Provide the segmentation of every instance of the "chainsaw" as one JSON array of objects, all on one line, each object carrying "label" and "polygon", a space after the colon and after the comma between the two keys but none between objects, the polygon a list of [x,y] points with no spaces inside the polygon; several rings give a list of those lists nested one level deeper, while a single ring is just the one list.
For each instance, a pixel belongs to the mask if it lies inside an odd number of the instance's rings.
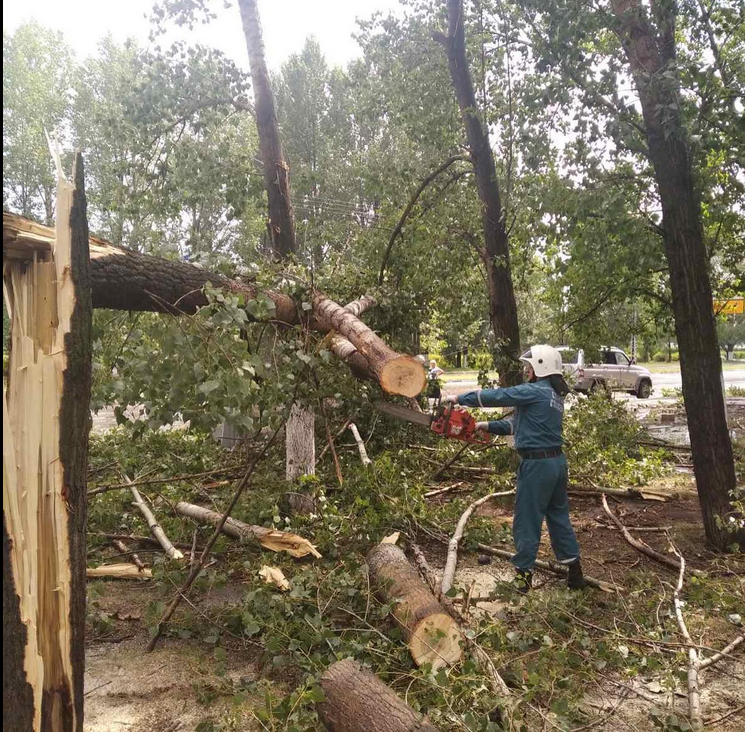
[{"label": "chainsaw", "polygon": [[396,404],[378,401],[374,406],[379,410],[394,417],[429,427],[431,431],[446,438],[483,445],[490,444],[492,440],[491,436],[476,429],[477,422],[468,411],[450,403],[438,406],[433,414],[413,410]]}]

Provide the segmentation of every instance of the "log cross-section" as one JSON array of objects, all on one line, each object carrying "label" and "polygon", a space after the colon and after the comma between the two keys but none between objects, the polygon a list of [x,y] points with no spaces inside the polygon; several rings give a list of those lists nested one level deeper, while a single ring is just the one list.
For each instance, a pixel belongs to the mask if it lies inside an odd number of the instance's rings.
[{"label": "log cross-section", "polygon": [[370,549],[366,558],[371,581],[379,598],[384,601],[394,603],[392,614],[403,630],[413,660],[419,665],[430,663],[435,670],[457,662],[462,655],[462,636],[456,622],[435,597],[400,548],[393,544],[381,543]]},{"label": "log cross-section", "polygon": [[85,606],[85,542],[87,455],[91,374],[91,307],[87,224],[82,159],[77,155],[72,184],[60,172],[57,193],[57,226],[53,245],[27,259],[8,257],[4,263],[4,296],[11,323],[11,348],[8,389],[3,395],[3,730],[10,732],[78,732],[82,731]]},{"label": "log cross-section", "polygon": [[317,294],[313,300],[313,307],[316,318],[329,324],[351,342],[366,359],[382,388],[390,393],[411,397],[418,396],[424,388],[426,377],[421,363],[415,358],[399,354],[389,347],[366,325],[352,313],[321,294]]}]

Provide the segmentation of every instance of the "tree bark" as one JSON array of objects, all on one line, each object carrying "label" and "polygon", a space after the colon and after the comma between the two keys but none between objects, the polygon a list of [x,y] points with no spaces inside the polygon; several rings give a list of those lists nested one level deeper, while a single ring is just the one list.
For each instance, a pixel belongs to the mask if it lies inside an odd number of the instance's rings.
[{"label": "tree bark", "polygon": [[372,372],[384,390],[390,393],[411,397],[417,396],[424,388],[426,379],[423,367],[415,358],[399,354],[390,348],[365,324],[344,308],[319,293],[313,300],[314,313],[321,322],[326,322],[351,342],[358,351],[367,361]]},{"label": "tree bark", "polygon": [[315,433],[314,428],[315,422],[313,410],[295,403],[291,407],[285,427],[286,449],[286,480],[293,481],[304,475],[315,475]]},{"label": "tree bark", "polygon": [[289,178],[289,166],[285,159],[280,138],[274,98],[265,59],[261,27],[256,0],[239,0],[239,6],[248,53],[255,102],[254,106],[265,182],[268,198],[268,228],[273,250],[278,259],[284,259],[296,252],[295,229],[292,211]]},{"label": "tree bark", "polygon": [[321,720],[329,732],[438,732],[434,726],[402,700],[375,675],[350,657],[330,665],[319,680],[325,696],[324,700],[318,704],[318,712]]},{"label": "tree bark", "polygon": [[[268,297],[275,305],[274,319],[293,325],[301,321],[295,302],[289,296],[269,291],[260,292],[250,283],[231,279],[184,262],[143,254],[91,236],[89,240],[92,301],[93,308],[107,308],[116,310],[179,313],[193,314],[199,308],[209,303],[202,289],[208,284],[251,299],[261,296]],[[40,225],[16,215],[3,212],[3,253],[6,258],[28,258],[34,250],[41,259],[48,259],[55,236],[54,229]]]},{"label": "tree bark", "polygon": [[[120,310],[165,312],[174,314],[195,312],[197,308],[209,304],[201,289],[208,283],[249,299],[266,296],[276,305],[272,319],[291,325],[299,324],[301,319],[295,302],[288,296],[270,291],[259,291],[251,284],[206,271],[187,263],[168,260],[135,252],[92,237],[90,241],[93,308],[110,308]],[[359,346],[349,341],[350,330],[359,326],[366,340],[362,347],[384,358],[398,357],[399,364],[414,360],[393,351],[351,311],[341,330],[330,338],[331,351],[348,364],[357,377],[378,381],[380,369],[372,369]],[[12,214],[3,213],[3,252],[6,259],[31,259],[35,253],[41,260],[48,259],[54,237],[53,230]],[[326,333],[337,327],[316,310],[310,324],[317,331]],[[355,311],[362,312],[372,299],[365,296],[356,302]],[[339,305],[320,295],[316,298],[327,309],[332,306],[344,311]],[[396,378],[387,378],[388,391],[396,389]],[[421,391],[425,383],[424,371],[417,361],[416,366],[421,375]],[[407,390],[406,397],[416,379],[403,381]],[[387,376],[396,369],[389,363]],[[405,371],[411,370],[411,365],[406,363]]]},{"label": "tree bark", "polygon": [[393,616],[401,627],[413,659],[418,666],[429,662],[435,670],[458,661],[462,653],[462,637],[455,620],[449,615],[411,565],[402,550],[393,544],[381,543],[371,549],[366,558],[372,584],[381,601],[394,603]]},{"label": "tree bark", "polygon": [[87,458],[91,375],[91,310],[87,220],[82,156],[76,155],[72,184],[59,171],[56,243],[45,258],[12,258],[3,264],[12,339],[7,396],[3,394],[3,601],[5,647],[3,657],[3,730],[23,732],[34,728],[49,732],[82,732],[85,610],[85,545]]},{"label": "tree bark", "polygon": [[290,517],[297,516],[307,516],[311,514],[318,513],[318,502],[312,495],[295,492],[286,492],[281,497],[279,501],[279,508],[282,515]]},{"label": "tree bark", "polygon": [[487,132],[480,118],[466,54],[463,0],[448,0],[447,5],[449,30],[447,36],[438,33],[435,37],[446,49],[451,77],[465,129],[477,183],[478,194],[482,205],[482,223],[484,238],[482,257],[487,272],[490,309],[490,323],[496,339],[496,365],[502,385],[521,383],[521,373],[519,361],[520,341],[517,311],[511,272],[508,234],[506,229],[494,159]]},{"label": "tree bark", "polygon": [[706,537],[713,546],[725,552],[734,542],[745,547],[745,528],[732,503],[731,494],[736,485],[733,451],[728,428],[722,386],[722,370],[717,337],[707,254],[703,234],[700,198],[695,188],[688,137],[681,111],[680,81],[675,68],[675,3],[658,3],[655,29],[641,0],[612,0],[612,8],[618,23],[618,30],[641,102],[650,156],[654,168],[663,214],[662,227],[666,256],[669,267],[676,335],[679,349],[683,396],[687,412],[694,470]]}]

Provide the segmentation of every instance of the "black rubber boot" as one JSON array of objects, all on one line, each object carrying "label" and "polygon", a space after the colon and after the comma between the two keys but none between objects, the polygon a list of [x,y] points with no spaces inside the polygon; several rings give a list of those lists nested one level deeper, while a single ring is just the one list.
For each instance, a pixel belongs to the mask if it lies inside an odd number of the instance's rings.
[{"label": "black rubber boot", "polygon": [[515,577],[513,581],[514,588],[519,592],[526,595],[532,587],[532,571],[517,569]]},{"label": "black rubber boot", "polygon": [[580,559],[578,559],[567,565],[568,570],[567,587],[572,590],[577,590],[586,588],[588,585],[583,575]]}]

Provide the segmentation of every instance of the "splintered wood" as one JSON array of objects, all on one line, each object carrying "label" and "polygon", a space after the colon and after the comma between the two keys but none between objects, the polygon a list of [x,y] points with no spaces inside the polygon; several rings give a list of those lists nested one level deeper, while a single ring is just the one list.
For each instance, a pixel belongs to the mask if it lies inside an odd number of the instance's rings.
[{"label": "splintered wood", "polygon": [[[253,525],[228,517],[223,527],[222,532],[241,541],[257,541],[265,548],[275,552],[286,552],[296,558],[301,558],[309,554],[317,558],[321,557],[315,546],[303,537],[295,534]],[[203,507],[185,502],[178,502],[175,509],[181,515],[190,517],[202,523],[217,525],[221,518],[220,514]]]},{"label": "splintered wood", "polygon": [[7,390],[3,394],[3,491],[4,637],[4,698],[16,701],[8,711],[10,729],[82,730],[82,680],[83,656],[85,481],[90,388],[90,295],[87,275],[88,237],[82,181],[82,159],[78,155],[75,187],[59,170],[55,240],[46,248],[4,251],[3,276],[4,301],[11,323],[11,350]]}]

